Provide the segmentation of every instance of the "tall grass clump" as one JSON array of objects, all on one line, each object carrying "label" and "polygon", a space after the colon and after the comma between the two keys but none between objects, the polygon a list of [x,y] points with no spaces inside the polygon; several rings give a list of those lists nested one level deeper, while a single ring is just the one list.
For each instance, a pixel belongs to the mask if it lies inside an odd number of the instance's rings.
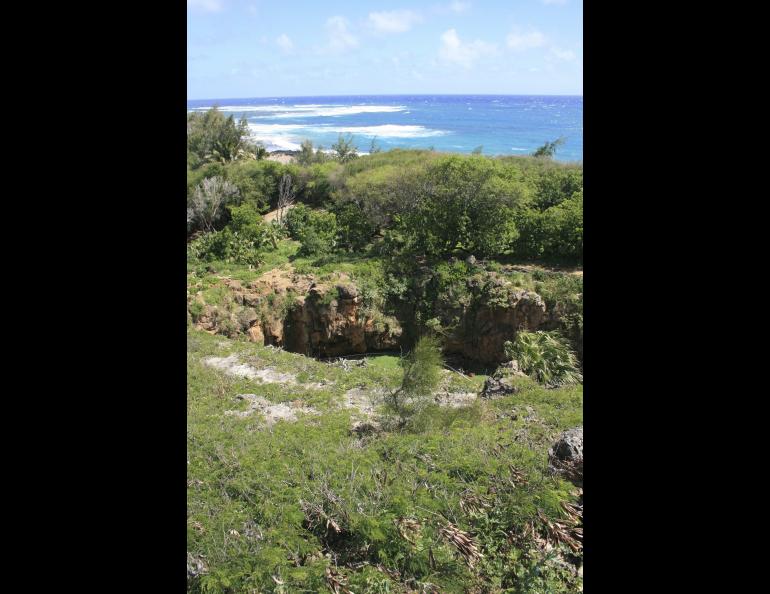
[{"label": "tall grass clump", "polygon": [[520,370],[547,387],[556,387],[582,383],[583,379],[578,360],[575,354],[569,347],[566,342],[558,333],[541,331],[531,332],[518,332],[515,341],[507,341],[504,346],[507,358],[516,360]]}]

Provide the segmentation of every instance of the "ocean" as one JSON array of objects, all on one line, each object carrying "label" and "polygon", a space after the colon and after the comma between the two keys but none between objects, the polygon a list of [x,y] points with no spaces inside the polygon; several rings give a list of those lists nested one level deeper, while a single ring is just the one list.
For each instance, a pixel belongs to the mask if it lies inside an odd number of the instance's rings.
[{"label": "ocean", "polygon": [[383,150],[394,148],[432,148],[436,150],[469,153],[480,147],[483,153],[489,155],[527,155],[545,143],[562,136],[566,141],[556,150],[555,159],[563,161],[583,161],[583,96],[438,95],[387,95],[383,96],[285,97],[240,99],[192,100],[187,101],[188,111],[205,110],[216,104],[221,111],[239,118],[246,115],[253,138],[262,142],[268,150],[298,150],[304,138],[328,150],[341,134],[351,134],[360,152],[368,153],[373,142]]}]

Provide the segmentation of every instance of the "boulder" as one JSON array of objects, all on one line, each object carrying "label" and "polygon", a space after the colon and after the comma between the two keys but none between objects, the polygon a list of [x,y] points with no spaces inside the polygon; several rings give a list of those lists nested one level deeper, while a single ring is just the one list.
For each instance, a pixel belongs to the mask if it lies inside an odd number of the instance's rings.
[{"label": "boulder", "polygon": [[583,427],[576,427],[563,432],[552,445],[548,452],[549,462],[549,467],[552,472],[563,476],[578,486],[582,487],[583,471]]},{"label": "boulder", "polygon": [[494,399],[517,393],[520,389],[512,383],[513,376],[505,376],[499,377],[491,376],[485,381],[481,396],[482,398],[489,399]]}]

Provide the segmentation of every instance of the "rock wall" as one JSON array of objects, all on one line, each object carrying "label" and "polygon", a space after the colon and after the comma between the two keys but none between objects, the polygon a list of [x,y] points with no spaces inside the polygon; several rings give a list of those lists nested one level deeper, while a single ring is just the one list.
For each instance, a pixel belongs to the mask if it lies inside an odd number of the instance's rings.
[{"label": "rock wall", "polygon": [[201,293],[192,298],[202,311],[194,320],[195,326],[206,331],[234,336],[244,334],[253,342],[281,347],[289,351],[320,357],[345,355],[398,348],[402,331],[397,320],[366,309],[352,281],[344,274],[337,275],[333,282],[319,282],[311,275],[297,275],[290,271],[272,270],[245,287],[237,280],[223,279],[223,285],[229,288],[231,297],[225,304],[215,306],[203,303]]},{"label": "rock wall", "polygon": [[512,291],[504,303],[496,302],[490,303],[482,298],[477,298],[461,313],[459,326],[446,342],[445,350],[485,364],[498,364],[504,361],[504,343],[513,339],[519,330],[535,330],[545,321],[546,309],[544,301],[538,294],[524,290]]},{"label": "rock wall", "polygon": [[[354,283],[347,275],[341,273],[328,280],[317,279],[312,275],[299,275],[290,270],[275,269],[265,274],[245,287],[237,280],[223,279],[223,285],[230,289],[228,303],[215,306],[203,303],[201,293],[191,298],[200,312],[193,318],[196,326],[206,331],[234,336],[244,334],[252,341],[312,356],[327,357],[396,349],[403,344],[402,322],[365,307]],[[508,282],[493,276],[469,279],[462,299],[436,297],[435,309],[445,328],[451,328],[445,342],[445,353],[459,355],[486,365],[496,365],[504,361],[504,342],[513,339],[519,330],[536,330],[547,322],[546,306],[541,296],[533,292],[515,288]]]}]

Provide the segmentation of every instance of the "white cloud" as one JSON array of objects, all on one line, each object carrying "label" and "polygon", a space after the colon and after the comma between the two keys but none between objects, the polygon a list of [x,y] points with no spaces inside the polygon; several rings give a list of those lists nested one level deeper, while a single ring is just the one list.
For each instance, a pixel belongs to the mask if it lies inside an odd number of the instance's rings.
[{"label": "white cloud", "polygon": [[470,8],[470,2],[465,2],[458,0],[454,0],[449,6],[450,10],[457,13],[461,13]]},{"label": "white cloud", "polygon": [[223,5],[221,0],[187,0],[187,7],[193,9],[198,10],[204,12],[217,12],[222,11]]},{"label": "white cloud", "polygon": [[329,50],[337,51],[355,47],[358,45],[358,40],[352,35],[348,29],[348,20],[341,16],[334,16],[327,19],[325,27],[329,36]]},{"label": "white cloud", "polygon": [[462,42],[457,34],[456,29],[450,29],[441,35],[442,46],[439,51],[440,57],[445,61],[458,64],[467,69],[471,67],[478,58],[496,53],[497,49],[495,45],[480,40],[476,40],[472,42]]},{"label": "white cloud", "polygon": [[408,31],[414,25],[422,20],[421,16],[413,11],[409,10],[398,10],[389,12],[374,12],[369,14],[368,19],[370,25],[377,31],[381,33],[400,33]]},{"label": "white cloud", "polygon": [[563,50],[553,45],[550,50],[551,54],[555,57],[560,60],[567,61],[571,61],[575,60],[576,56],[574,52],[570,50]]},{"label": "white cloud", "polygon": [[516,51],[520,51],[540,47],[546,45],[547,40],[544,34],[536,30],[532,29],[527,32],[523,32],[516,30],[510,33],[506,39],[508,47]]},{"label": "white cloud", "polygon": [[292,52],[294,45],[290,38],[283,32],[276,40],[277,45],[285,52]]}]

